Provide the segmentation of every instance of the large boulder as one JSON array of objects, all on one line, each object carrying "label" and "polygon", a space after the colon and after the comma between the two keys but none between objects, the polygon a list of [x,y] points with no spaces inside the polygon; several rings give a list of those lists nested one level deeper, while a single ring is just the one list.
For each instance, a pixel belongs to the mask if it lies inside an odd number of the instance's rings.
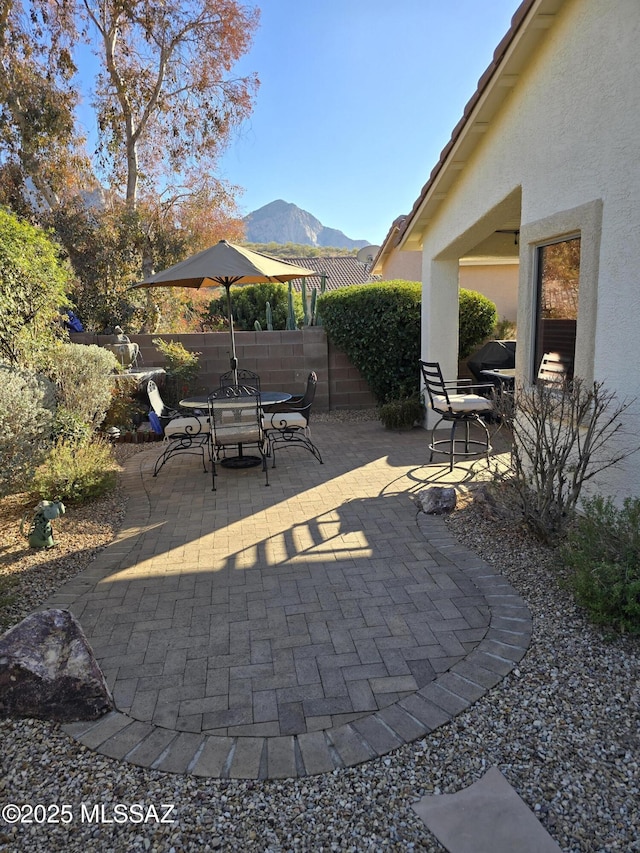
[{"label": "large boulder", "polygon": [[420,510],[427,514],[434,514],[439,515],[452,512],[456,506],[456,493],[454,488],[450,487],[431,487],[420,492],[416,497],[416,501]]},{"label": "large boulder", "polygon": [[64,722],[96,719],[114,708],[113,698],[80,625],[70,611],[52,609],[32,614],[0,637],[0,717],[29,717]]}]

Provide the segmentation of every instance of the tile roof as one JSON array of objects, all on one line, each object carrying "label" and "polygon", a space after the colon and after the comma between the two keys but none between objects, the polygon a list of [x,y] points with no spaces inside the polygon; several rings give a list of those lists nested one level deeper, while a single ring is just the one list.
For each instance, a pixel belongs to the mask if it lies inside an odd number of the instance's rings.
[{"label": "tile roof", "polygon": [[[356,256],[326,256],[324,257],[299,257],[282,259],[290,263],[318,271],[316,275],[307,277],[307,285],[320,288],[322,272],[326,274],[326,291],[336,290],[350,285],[368,283],[380,280],[380,276],[369,276],[370,267],[357,260]],[[293,283],[294,290],[301,291],[301,279],[295,279]]]},{"label": "tile roof", "polygon": [[380,267],[385,257],[391,254],[392,250],[397,246],[408,215],[400,215],[394,220],[387,233],[381,246],[375,256],[371,265],[371,270]]}]

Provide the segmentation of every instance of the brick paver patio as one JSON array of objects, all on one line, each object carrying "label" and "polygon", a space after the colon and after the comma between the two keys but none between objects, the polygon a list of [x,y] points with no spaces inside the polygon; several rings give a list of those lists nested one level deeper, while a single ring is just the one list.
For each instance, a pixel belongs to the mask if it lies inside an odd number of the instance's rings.
[{"label": "brick paver patio", "polygon": [[[323,452],[324,466],[299,447],[280,452],[267,489],[261,469],[219,470],[216,493],[193,455],[174,458],[155,479],[151,475],[159,447],[154,444],[128,462],[125,484],[131,501],[120,536],[83,572],[43,605],[68,608],[79,618],[108,681],[118,710],[96,722],[66,725],[67,732],[104,755],[167,771],[234,778],[279,778],[319,773],[365,761],[420,737],[452,718],[501,680],[526,651],[532,630],[528,609],[504,578],[450,537],[441,519],[418,513],[412,497],[427,486],[450,483],[447,465],[428,465],[427,434],[421,430],[398,433],[385,431],[378,422],[314,424],[314,439]],[[455,468],[453,480],[469,479],[468,465]]]}]

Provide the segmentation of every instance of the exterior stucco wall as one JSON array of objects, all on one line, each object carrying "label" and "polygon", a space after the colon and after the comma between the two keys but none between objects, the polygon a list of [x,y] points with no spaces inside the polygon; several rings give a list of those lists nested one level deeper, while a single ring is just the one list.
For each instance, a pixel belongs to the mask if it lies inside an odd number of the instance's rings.
[{"label": "exterior stucco wall", "polygon": [[[459,282],[450,262],[471,252],[493,230],[503,227],[506,210],[512,213],[514,199],[520,198],[518,370],[522,379],[530,378],[534,290],[534,259],[536,244],[573,232],[575,216],[582,234],[583,272],[594,277],[595,287],[582,290],[576,356],[576,375],[601,381],[624,397],[640,395],[638,328],[640,321],[640,172],[638,156],[640,133],[640,4],[635,0],[572,0],[564,5],[535,55],[483,135],[422,237],[424,298],[432,301],[422,309],[427,317],[449,305],[449,312],[436,321],[432,315],[423,326],[422,356],[453,367],[457,342],[457,314],[450,310],[451,299],[436,290],[455,290]],[[640,461],[638,453],[621,468],[615,481],[617,493],[639,493]],[[627,425],[637,434],[637,405]]]},{"label": "exterior stucco wall", "polygon": [[422,254],[418,251],[408,251],[404,252],[392,251],[386,260],[380,272],[383,280],[392,280],[397,279],[409,281],[420,281],[422,278]]},{"label": "exterior stucco wall", "polygon": [[518,296],[519,265],[517,262],[506,264],[480,264],[466,265],[462,261],[459,271],[459,287],[479,292],[484,295],[495,303],[499,319],[506,319],[516,323],[517,316]]}]

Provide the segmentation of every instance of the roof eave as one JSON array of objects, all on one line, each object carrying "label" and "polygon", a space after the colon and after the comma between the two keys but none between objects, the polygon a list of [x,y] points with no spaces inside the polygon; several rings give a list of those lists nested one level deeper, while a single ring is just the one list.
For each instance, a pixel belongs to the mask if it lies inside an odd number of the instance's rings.
[{"label": "roof eave", "polygon": [[407,217],[403,215],[395,219],[386,235],[382,244],[372,261],[370,271],[371,275],[378,274],[382,274],[384,262],[389,256],[395,248],[398,240],[398,236],[402,228]]}]

